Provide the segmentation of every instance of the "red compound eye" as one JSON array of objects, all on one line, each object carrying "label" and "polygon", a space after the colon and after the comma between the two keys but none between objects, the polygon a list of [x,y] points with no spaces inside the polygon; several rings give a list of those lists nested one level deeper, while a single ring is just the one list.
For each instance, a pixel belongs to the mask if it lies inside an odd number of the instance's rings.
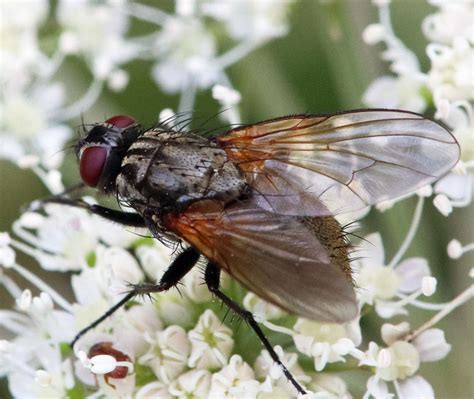
[{"label": "red compound eye", "polygon": [[117,115],[110,118],[105,121],[106,124],[109,124],[121,129],[124,129],[136,123],[135,119],[127,115]]},{"label": "red compound eye", "polygon": [[100,146],[91,146],[83,149],[80,159],[80,174],[82,179],[84,183],[91,187],[96,187],[102,174],[105,163],[108,153],[107,148]]}]

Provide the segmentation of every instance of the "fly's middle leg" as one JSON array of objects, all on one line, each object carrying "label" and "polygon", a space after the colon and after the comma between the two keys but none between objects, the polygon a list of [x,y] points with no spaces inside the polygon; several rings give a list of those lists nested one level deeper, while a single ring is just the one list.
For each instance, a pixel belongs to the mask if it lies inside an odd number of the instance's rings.
[{"label": "fly's middle leg", "polygon": [[160,280],[158,284],[141,284],[133,285],[131,290],[122,299],[96,320],[78,333],[70,344],[72,348],[79,338],[97,326],[123,306],[129,301],[138,295],[148,295],[152,293],[165,291],[178,284],[178,283],[192,268],[198,261],[200,254],[193,248],[191,247],[186,249],[177,256],[168,268]]}]

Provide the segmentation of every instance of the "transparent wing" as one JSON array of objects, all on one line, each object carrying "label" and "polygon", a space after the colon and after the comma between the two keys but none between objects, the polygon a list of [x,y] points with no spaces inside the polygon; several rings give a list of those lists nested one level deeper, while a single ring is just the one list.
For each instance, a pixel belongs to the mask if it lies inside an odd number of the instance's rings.
[{"label": "transparent wing", "polygon": [[311,232],[296,218],[267,212],[251,201],[239,202],[224,210],[222,205],[213,201],[205,201],[193,204],[181,215],[166,215],[164,221],[165,226],[175,232],[195,247],[208,258],[225,270],[249,289],[264,299],[302,317],[329,322],[344,322],[352,319],[358,314],[354,290],[350,275],[331,263],[327,251]]},{"label": "transparent wing", "polygon": [[455,165],[459,157],[459,147],[453,136],[442,126],[417,114],[395,110],[361,110],[325,116],[291,116],[234,129],[216,140],[244,172],[250,185],[255,189],[260,206],[272,212],[290,215],[325,215],[352,211],[406,194],[441,177]]}]

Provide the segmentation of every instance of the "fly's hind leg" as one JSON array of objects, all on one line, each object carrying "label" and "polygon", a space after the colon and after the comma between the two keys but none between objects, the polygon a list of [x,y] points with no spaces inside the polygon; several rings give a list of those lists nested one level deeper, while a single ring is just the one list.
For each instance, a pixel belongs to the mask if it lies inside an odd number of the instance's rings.
[{"label": "fly's hind leg", "polygon": [[209,262],[205,271],[205,281],[210,291],[224,303],[234,312],[244,320],[245,320],[257,335],[265,348],[269,353],[274,362],[276,362],[282,370],[285,376],[292,384],[300,394],[307,394],[303,388],[296,380],[287,368],[282,362],[270,343],[267,337],[266,337],[251,313],[227,296],[219,289],[220,275],[220,268],[211,262]]},{"label": "fly's hind leg", "polygon": [[97,326],[136,296],[141,295],[149,295],[153,293],[165,291],[178,284],[178,283],[191,269],[198,261],[200,253],[193,248],[189,247],[179,254],[164,273],[158,284],[141,284],[133,285],[131,291],[126,294],[122,299],[96,320],[78,333],[70,344],[72,348],[79,338],[80,338],[89,331]]}]

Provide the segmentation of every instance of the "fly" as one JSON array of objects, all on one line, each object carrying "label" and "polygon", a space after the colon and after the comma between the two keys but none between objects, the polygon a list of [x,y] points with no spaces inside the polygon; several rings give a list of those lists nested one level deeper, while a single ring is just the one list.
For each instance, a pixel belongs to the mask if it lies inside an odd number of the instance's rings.
[{"label": "fly", "polygon": [[117,196],[121,202],[134,209],[136,213],[123,212],[60,196],[46,201],[81,207],[112,221],[129,226],[146,227],[157,240],[188,243],[188,247],[178,254],[157,284],[139,284],[100,318],[77,334],[71,345],[87,332],[137,295],[161,292],[175,286],[195,265],[202,254],[206,258],[205,281],[210,291],[247,322],[288,379],[301,394],[306,392],[283,364],[250,312],[224,294],[219,287],[220,272],[224,270],[258,296],[298,316],[325,322],[344,323],[356,317],[358,310],[348,254],[349,245],[335,215],[352,211],[403,195],[434,181],[449,171],[459,159],[459,147],[454,137],[444,127],[418,114],[400,110],[366,109],[319,116],[307,115],[289,116],[235,128],[217,137],[209,138],[160,126],[145,130],[130,116],[118,115],[94,126],[76,146],[82,182],[104,194]]}]

